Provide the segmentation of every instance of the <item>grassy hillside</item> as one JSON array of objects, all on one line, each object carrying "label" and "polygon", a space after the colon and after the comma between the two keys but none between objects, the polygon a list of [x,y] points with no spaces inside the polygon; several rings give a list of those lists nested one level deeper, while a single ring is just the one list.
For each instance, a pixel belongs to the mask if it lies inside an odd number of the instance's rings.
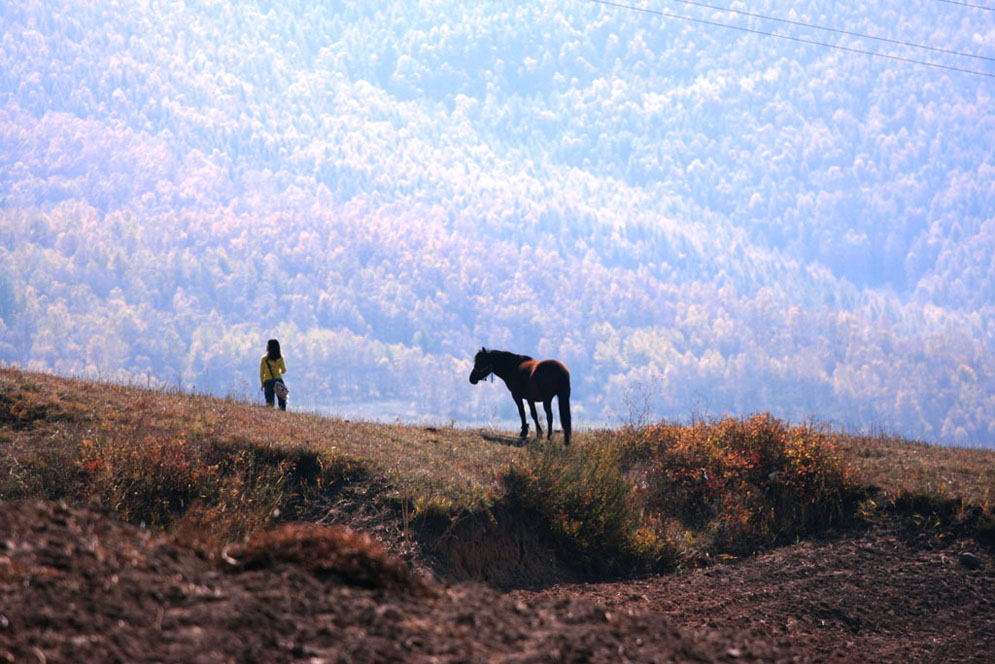
[{"label": "grassy hillside", "polygon": [[126,520],[216,545],[287,520],[334,521],[363,525],[357,514],[374,512],[390,526],[378,534],[389,546],[403,540],[432,557],[442,570],[508,581],[508,570],[498,571],[507,550],[514,549],[521,569],[550,554],[560,566],[589,577],[668,569],[733,556],[890,513],[908,517],[911,526],[943,534],[963,534],[992,544],[995,452],[944,448],[886,438],[858,438],[785,423],[766,415],[688,425],[663,424],[636,429],[581,432],[568,450],[560,442],[522,444],[505,432],[351,422],[298,413],[283,413],[233,400],[83,381],[6,369],[0,371],[0,499],[39,497],[98,507]]}]

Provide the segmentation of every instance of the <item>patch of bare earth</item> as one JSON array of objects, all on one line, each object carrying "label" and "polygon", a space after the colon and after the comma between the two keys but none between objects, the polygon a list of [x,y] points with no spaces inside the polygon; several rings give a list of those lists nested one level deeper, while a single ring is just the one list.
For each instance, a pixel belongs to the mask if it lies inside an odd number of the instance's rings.
[{"label": "patch of bare earth", "polygon": [[811,661],[800,649],[743,632],[685,629],[659,611],[631,611],[638,603],[610,606],[587,597],[587,590],[561,590],[553,595],[510,596],[476,584],[444,585],[419,578],[363,534],[321,526],[288,526],[215,555],[200,553],[91,511],[71,509],[53,502],[0,502],[0,662],[310,662],[606,662]]},{"label": "patch of bare earth", "polygon": [[621,583],[561,585],[538,592],[517,591],[511,596],[532,601],[587,598],[613,611],[630,611],[645,615],[662,615],[682,629],[749,635],[755,639],[804,653],[815,661],[852,662],[995,662],[995,564],[994,558],[969,540],[946,541],[923,534],[910,533],[895,522],[879,522],[865,531],[837,539],[807,541],[734,562],[677,574]]}]

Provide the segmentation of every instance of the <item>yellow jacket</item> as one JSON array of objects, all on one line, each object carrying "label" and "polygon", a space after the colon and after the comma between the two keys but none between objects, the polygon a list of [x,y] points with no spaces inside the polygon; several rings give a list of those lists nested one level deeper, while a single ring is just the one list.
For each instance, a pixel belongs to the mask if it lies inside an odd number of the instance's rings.
[{"label": "yellow jacket", "polygon": [[273,361],[268,361],[268,355],[263,355],[260,364],[260,378],[261,386],[266,380],[275,379],[281,379],[287,370],[283,357],[281,357],[277,360]]}]

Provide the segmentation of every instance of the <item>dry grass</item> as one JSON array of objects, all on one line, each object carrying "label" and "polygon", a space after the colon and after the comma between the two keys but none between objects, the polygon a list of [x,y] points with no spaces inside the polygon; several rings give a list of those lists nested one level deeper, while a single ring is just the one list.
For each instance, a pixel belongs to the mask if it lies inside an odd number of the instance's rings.
[{"label": "dry grass", "polygon": [[580,568],[595,577],[616,575],[647,568],[670,569],[675,563],[672,549],[666,547],[645,515],[639,493],[625,475],[621,458],[622,448],[610,437],[594,438],[585,445],[560,446],[555,443],[540,443],[531,445],[526,456],[513,464],[506,475],[509,496],[524,506],[538,518]]},{"label": "dry grass", "polygon": [[995,450],[950,448],[909,441],[887,436],[867,437],[836,435],[837,443],[850,462],[860,480],[878,494],[868,500],[863,509],[866,513],[884,509],[905,517],[915,530],[938,538],[971,537],[986,546],[995,548]]},{"label": "dry grass", "polygon": [[253,534],[244,542],[225,549],[220,562],[230,571],[241,571],[272,568],[284,563],[301,564],[321,578],[333,578],[341,582],[368,588],[386,588],[411,592],[417,594],[429,594],[433,591],[427,582],[415,576],[403,562],[388,555],[369,535],[338,526],[322,526],[311,524],[285,524],[277,528]]},{"label": "dry grass", "polygon": [[911,494],[934,495],[950,499],[963,499],[974,504],[982,505],[995,503],[995,450],[944,447],[887,436],[856,436],[837,434],[833,438],[854,471],[863,483],[880,488],[888,498]]},{"label": "dry grass", "polygon": [[[178,455],[199,445],[305,449],[319,454],[326,465],[345,464],[361,469],[387,486],[389,495],[409,503],[413,509],[473,510],[493,500],[501,492],[500,473],[520,451],[515,440],[497,432],[343,421],[310,414],[282,412],[227,399],[83,381],[2,368],[0,372],[0,440],[5,444],[0,491],[7,495],[68,494],[80,464],[59,467],[52,457],[67,454],[71,459],[85,458],[88,450],[137,445],[145,449],[157,444]],[[91,453],[89,460],[94,463],[102,461]]]},{"label": "dry grass", "polygon": [[[486,513],[499,501],[517,501],[560,541],[565,556],[590,569],[620,573],[655,563],[660,568],[699,560],[703,553],[741,552],[844,522],[848,513],[857,508],[867,515],[884,507],[923,523],[943,523],[947,531],[994,539],[995,451],[944,448],[885,437],[856,437],[782,423],[765,416],[690,426],[663,424],[636,430],[580,432],[568,451],[555,441],[521,446],[518,438],[503,432],[356,422],[272,409],[233,400],[76,380],[0,367],[0,499],[42,497],[100,506],[124,519],[185,533],[208,533],[227,542],[286,521],[311,517],[314,504],[345,486],[395,510],[406,531],[409,520]],[[854,509],[852,497],[869,494],[875,497]]]}]

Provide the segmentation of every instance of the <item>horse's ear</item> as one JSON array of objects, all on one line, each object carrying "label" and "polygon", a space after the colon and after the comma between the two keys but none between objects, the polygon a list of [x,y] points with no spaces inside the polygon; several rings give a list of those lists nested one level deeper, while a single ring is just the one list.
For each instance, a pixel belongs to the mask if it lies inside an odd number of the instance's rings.
[{"label": "horse's ear", "polygon": [[481,348],[481,352],[485,353],[487,352],[486,348],[482,346]]}]

